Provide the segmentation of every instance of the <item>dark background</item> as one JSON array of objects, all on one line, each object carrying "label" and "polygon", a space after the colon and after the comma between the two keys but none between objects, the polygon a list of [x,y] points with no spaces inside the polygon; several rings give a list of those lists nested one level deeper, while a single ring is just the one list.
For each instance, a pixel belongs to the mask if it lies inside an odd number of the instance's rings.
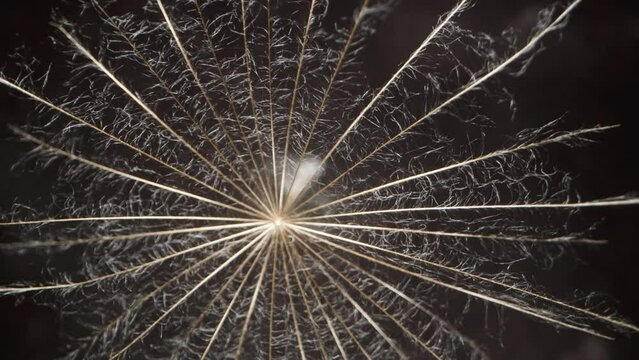
[{"label": "dark background", "polygon": [[[639,169],[636,158],[639,153],[637,106],[639,79],[639,3],[635,0],[602,1],[585,0],[575,13],[560,39],[554,38],[546,43],[547,49],[537,57],[526,74],[513,81],[507,79],[502,82],[516,97],[518,104],[517,120],[536,124],[566,114],[569,123],[577,127],[596,124],[621,124],[622,128],[605,133],[599,144],[557,156],[559,162],[578,170],[577,187],[584,199],[609,197],[639,190]],[[553,271],[549,286],[601,291],[617,301],[616,306],[619,312],[637,324],[639,320],[639,270],[639,231],[636,208],[605,210],[606,218],[599,230],[610,241],[606,246],[576,252],[580,259]],[[639,359],[639,336],[621,337],[614,341],[606,341],[566,330],[557,332],[553,328],[507,311],[502,341],[484,342],[494,359],[549,359],[572,360]],[[453,0],[404,0],[372,39],[366,53],[366,68],[372,84],[379,87],[421,41],[443,9],[452,4]],[[48,359],[53,357],[59,344],[58,331],[60,324],[55,310],[35,305],[28,297],[17,305],[14,298],[0,298],[0,359]],[[0,5],[0,65],[21,45],[28,44],[30,53],[46,62],[59,60],[50,49],[47,36],[53,32],[48,24],[55,0],[3,1]],[[24,150],[12,140],[4,124],[21,122],[32,108],[28,102],[18,100],[3,87],[0,92],[0,204],[2,210],[10,206],[14,196],[28,189],[48,187],[52,179],[28,174],[10,174],[10,168]],[[463,17],[462,25],[493,31],[508,26],[529,26],[536,13],[547,1],[477,0],[478,5]],[[469,329],[471,335],[481,335],[482,329]],[[0,272],[8,270],[0,263]]]}]

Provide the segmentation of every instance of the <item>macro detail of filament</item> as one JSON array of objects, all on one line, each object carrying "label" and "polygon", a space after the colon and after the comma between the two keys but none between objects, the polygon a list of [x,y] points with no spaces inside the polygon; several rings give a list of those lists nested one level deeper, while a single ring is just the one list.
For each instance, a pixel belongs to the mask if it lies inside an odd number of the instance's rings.
[{"label": "macro detail of filament", "polygon": [[[62,272],[43,263],[43,279],[0,285],[0,295],[51,294],[67,300],[62,313],[73,324],[64,349],[72,359],[160,358],[181,359],[255,358],[346,359],[418,358],[435,359],[485,358],[483,347],[465,335],[456,314],[446,312],[449,303],[476,302],[524,315],[555,327],[609,339],[622,332],[639,333],[638,327],[587,303],[546,295],[508,268],[510,264],[571,246],[596,245],[605,242],[563,225],[580,212],[639,205],[639,198],[621,195],[603,199],[582,199],[570,192],[568,175],[545,164],[543,152],[580,146],[618,127],[611,124],[563,131],[555,120],[540,128],[521,130],[497,148],[482,148],[468,138],[492,130],[468,103],[500,77],[523,71],[534,54],[564,26],[581,0],[559,4],[539,13],[539,22],[523,40],[509,39],[502,53],[489,47],[494,43],[460,27],[456,20],[472,9],[468,0],[455,0],[414,50],[379,88],[368,88],[362,70],[362,48],[394,1],[358,0],[352,16],[335,24],[325,24],[332,4],[326,0],[281,1],[271,0],[150,0],[133,10],[117,1],[90,0],[79,18],[92,18],[86,24],[57,18],[55,40],[64,46],[71,66],[69,94],[53,99],[35,89],[46,84],[46,76],[0,74],[1,87],[38,106],[35,123],[10,129],[33,148],[28,160],[60,168],[62,186],[51,207],[35,216],[19,208],[6,212],[0,227],[20,231],[21,241],[0,243],[0,251],[15,256],[33,253],[48,257],[75,256],[81,265],[77,272]],[[469,131],[463,134],[446,134],[449,123]],[[474,61],[467,66],[457,52],[466,52]],[[451,67],[436,74],[436,65]]]}]

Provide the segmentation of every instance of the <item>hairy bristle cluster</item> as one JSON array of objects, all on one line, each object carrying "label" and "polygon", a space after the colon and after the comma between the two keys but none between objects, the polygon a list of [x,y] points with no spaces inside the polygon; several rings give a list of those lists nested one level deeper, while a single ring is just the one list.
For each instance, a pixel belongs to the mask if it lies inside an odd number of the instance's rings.
[{"label": "hairy bristle cluster", "polygon": [[[483,348],[456,328],[469,303],[479,302],[527,315],[555,326],[606,338],[623,331],[638,332],[639,328],[587,302],[563,301],[539,291],[509,267],[518,260],[550,259],[557,250],[573,244],[598,244],[585,229],[572,229],[567,223],[580,209],[639,204],[633,196],[581,201],[569,188],[570,176],[542,162],[543,149],[581,145],[613,125],[559,132],[557,122],[515,134],[508,144],[495,148],[485,146],[498,121],[486,119],[472,99],[486,94],[494,78],[523,71],[543,40],[564,25],[580,0],[539,12],[538,22],[522,40],[512,36],[496,38],[463,29],[456,21],[472,1],[458,0],[380,88],[368,88],[362,69],[364,41],[394,4],[391,0],[353,0],[353,17],[327,24],[332,4],[325,0],[150,0],[146,1],[90,0],[75,21],[57,18],[55,45],[64,46],[70,68],[64,94],[54,100],[33,89],[45,86],[52,74],[34,77],[26,60],[20,76],[0,75],[0,85],[39,105],[39,114],[31,125],[12,129],[35,147],[26,160],[60,168],[60,181],[48,207],[31,214],[31,207],[16,205],[0,226],[21,229],[23,241],[0,243],[1,250],[15,255],[42,253],[44,280],[0,286],[0,295],[53,292],[62,299],[68,338],[68,358],[272,359],[393,358],[457,359],[486,357]],[[76,269],[55,261],[71,257]]]}]

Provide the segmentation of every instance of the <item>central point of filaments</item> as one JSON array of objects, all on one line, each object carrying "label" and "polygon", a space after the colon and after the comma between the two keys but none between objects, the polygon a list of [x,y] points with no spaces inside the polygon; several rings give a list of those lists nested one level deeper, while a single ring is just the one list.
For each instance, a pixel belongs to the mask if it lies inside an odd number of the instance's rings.
[{"label": "central point of filaments", "polygon": [[285,226],[285,222],[283,218],[277,215],[275,216],[274,216],[272,220],[272,224],[276,229],[280,229]]}]

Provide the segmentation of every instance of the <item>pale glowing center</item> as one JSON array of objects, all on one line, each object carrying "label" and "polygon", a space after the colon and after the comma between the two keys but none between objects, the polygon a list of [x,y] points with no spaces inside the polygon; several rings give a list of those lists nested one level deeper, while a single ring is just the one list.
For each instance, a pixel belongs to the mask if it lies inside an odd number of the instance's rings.
[{"label": "pale glowing center", "polygon": [[284,226],[285,224],[285,222],[281,217],[277,216],[275,217],[274,217],[272,222],[274,227],[276,228],[280,228]]}]

